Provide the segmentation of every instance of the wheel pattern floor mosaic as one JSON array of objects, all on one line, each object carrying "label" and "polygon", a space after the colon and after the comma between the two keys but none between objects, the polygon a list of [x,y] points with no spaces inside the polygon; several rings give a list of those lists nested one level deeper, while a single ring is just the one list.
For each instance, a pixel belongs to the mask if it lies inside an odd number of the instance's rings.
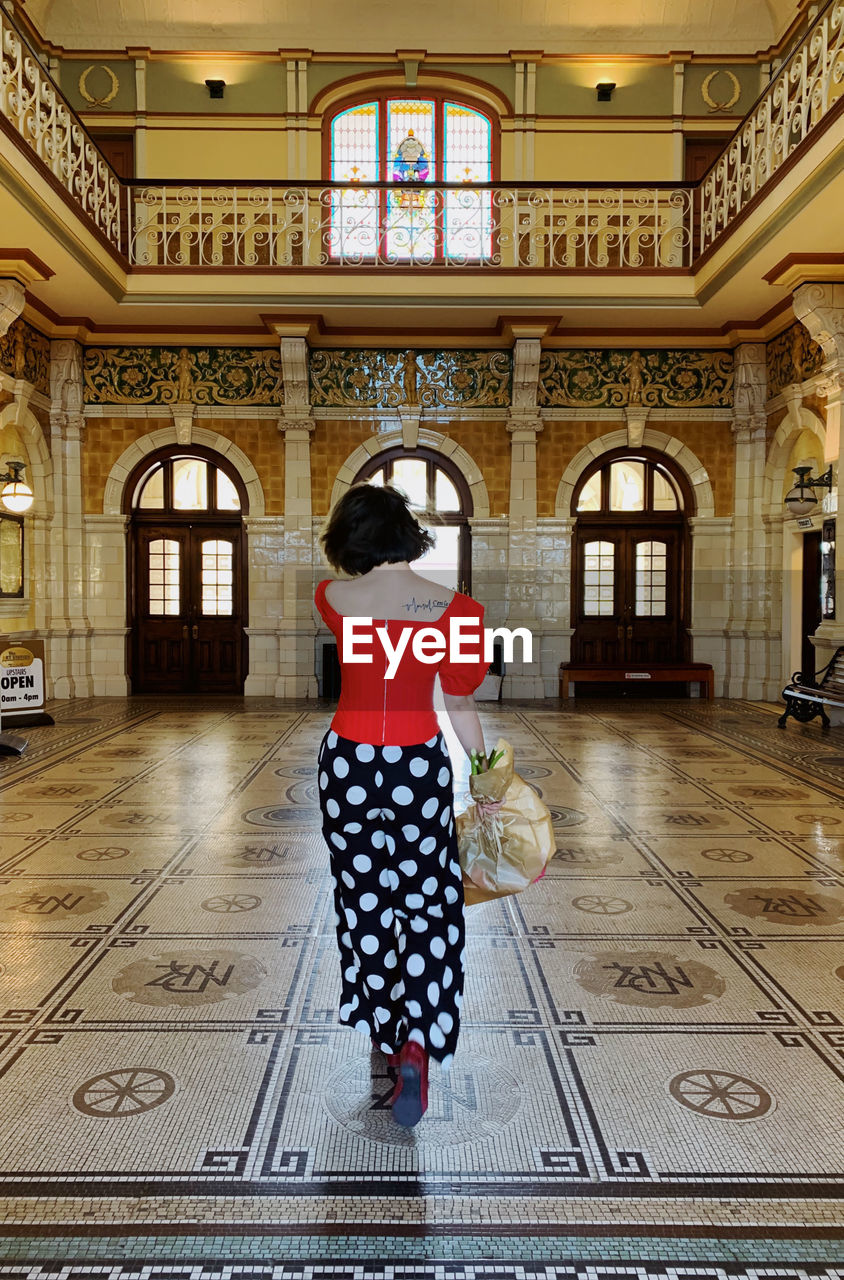
[{"label": "wheel pattern floor mosaic", "polygon": [[337,1025],[339,983],[327,865],[319,831],[314,754],[331,712],[306,703],[130,699],[57,704],[55,727],[31,729],[27,754],[0,763],[0,1276],[129,1275],[212,1277],[231,1265],[255,1267],[254,1276],[426,1277],[445,1262],[454,1278],[687,1275],[844,1276],[844,1155],[844,730],[795,725],[779,732],[773,707],[741,703],[583,703],[484,707],[486,740],[503,734],[513,743],[520,772],[541,792],[553,813],[558,847],[545,878],[522,896],[469,909],[464,1033],[450,1072],[433,1071],[430,1112],[414,1131],[392,1123],[387,1065],[359,1034]]}]

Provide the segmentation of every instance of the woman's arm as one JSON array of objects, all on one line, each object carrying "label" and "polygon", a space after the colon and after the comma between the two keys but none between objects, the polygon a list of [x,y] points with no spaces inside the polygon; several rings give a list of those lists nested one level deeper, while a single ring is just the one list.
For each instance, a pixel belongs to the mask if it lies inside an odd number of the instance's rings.
[{"label": "woman's arm", "polygon": [[474,749],[480,756],[485,754],[483,735],[473,695],[451,695],[443,692],[444,705],[453,729],[468,757]]}]

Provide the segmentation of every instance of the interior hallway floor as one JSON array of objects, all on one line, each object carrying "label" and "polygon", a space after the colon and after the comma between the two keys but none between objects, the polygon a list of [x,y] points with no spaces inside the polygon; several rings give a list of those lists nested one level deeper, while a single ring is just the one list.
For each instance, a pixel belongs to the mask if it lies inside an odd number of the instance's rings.
[{"label": "interior hallway floor", "polygon": [[747,703],[608,701],[482,706],[487,742],[502,734],[514,744],[518,767],[553,809],[558,849],[545,878],[521,896],[469,909],[465,1027],[451,1073],[433,1073],[429,1115],[411,1132],[393,1125],[386,1065],[359,1034],[337,1024],[339,982],[327,861],[320,835],[313,760],[331,711],[319,703],[94,699],[54,705],[55,727],[30,728],[26,755],[0,761],[0,1277],[188,1280],[336,1280],[538,1280],[844,1276],[844,802],[844,729],[776,724],[777,707]]}]

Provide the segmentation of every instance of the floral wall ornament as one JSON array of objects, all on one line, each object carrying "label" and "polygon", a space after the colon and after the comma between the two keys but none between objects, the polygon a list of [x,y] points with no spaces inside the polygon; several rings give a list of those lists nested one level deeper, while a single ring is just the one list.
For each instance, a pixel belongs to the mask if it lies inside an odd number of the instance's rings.
[{"label": "floral wall ornament", "polygon": [[538,406],[543,407],[620,407],[640,405],[650,408],[729,408],[732,404],[733,376],[733,355],[728,351],[660,350],[659,351],[586,350],[544,351],[540,364]]},{"label": "floral wall ornament", "polygon": [[802,382],[820,372],[824,362],[823,348],[814,340],[801,322],[797,321],[766,344],[766,359],[769,397],[777,395],[787,386]]},{"label": "floral wall ornament", "polygon": [[182,404],[279,406],[284,403],[281,357],[278,349],[250,348],[89,347],[85,349],[83,365],[85,404]]},{"label": "floral wall ornament", "polygon": [[50,363],[50,344],[47,338],[22,318],[18,318],[0,338],[0,370],[17,380],[27,381],[38,391],[46,395],[50,389],[49,371]]},{"label": "floral wall ornament", "polygon": [[417,404],[423,407],[509,407],[512,377],[512,358],[509,352],[458,350],[424,352],[344,349],[311,351],[309,361],[311,402],[314,407],[368,407],[391,408]]}]

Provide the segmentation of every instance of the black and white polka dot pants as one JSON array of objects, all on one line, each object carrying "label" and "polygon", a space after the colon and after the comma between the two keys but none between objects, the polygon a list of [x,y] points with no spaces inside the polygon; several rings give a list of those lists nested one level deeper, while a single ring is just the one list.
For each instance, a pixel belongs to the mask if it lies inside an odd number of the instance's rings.
[{"label": "black and white polka dot pants", "polygon": [[384,1053],[396,1053],[405,1041],[417,1042],[447,1068],[456,1047],[462,1001],[464,936],[462,875],[458,860],[450,760],[441,733],[420,745],[398,746],[356,743],[328,731],[319,751],[319,790],[324,835],[330,850],[342,975],[340,1021],[371,1036]]}]

